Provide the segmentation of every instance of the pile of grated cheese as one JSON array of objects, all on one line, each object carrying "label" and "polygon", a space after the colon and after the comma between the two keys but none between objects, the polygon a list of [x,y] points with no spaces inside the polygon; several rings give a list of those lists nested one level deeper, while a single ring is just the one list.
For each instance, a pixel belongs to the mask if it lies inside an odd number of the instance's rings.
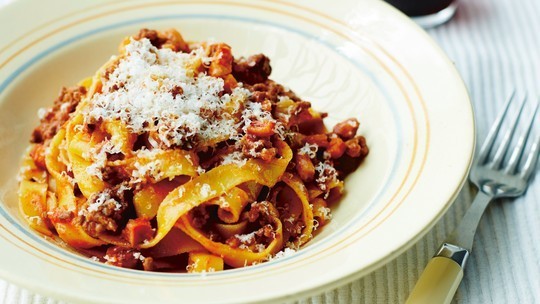
[{"label": "pile of grated cheese", "polygon": [[224,83],[222,79],[197,72],[193,69],[203,63],[208,63],[211,58],[206,57],[204,50],[200,48],[188,53],[175,52],[167,48],[159,49],[153,46],[147,38],[139,40],[132,39],[125,47],[126,53],[119,61],[118,65],[103,83],[102,92],[96,94],[91,98],[87,112],[87,122],[121,120],[131,132],[138,134],[153,132],[165,147],[178,146],[207,145],[231,138],[237,138],[239,130],[241,105],[245,103],[251,92],[241,86],[237,87],[229,94],[224,94]]}]

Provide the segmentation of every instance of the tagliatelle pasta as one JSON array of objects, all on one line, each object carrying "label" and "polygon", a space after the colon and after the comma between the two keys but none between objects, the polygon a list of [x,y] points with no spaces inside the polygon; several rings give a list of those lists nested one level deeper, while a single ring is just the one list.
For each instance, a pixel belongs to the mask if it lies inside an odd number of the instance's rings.
[{"label": "tagliatelle pasta", "polygon": [[91,77],[82,81],[76,87],[63,89],[52,108],[39,110],[41,123],[32,133],[31,144],[21,164],[19,190],[20,210],[30,227],[47,236],[59,238],[83,254],[95,260],[122,267],[152,271],[171,271],[206,272],[257,264],[296,251],[313,237],[314,232],[331,219],[330,205],[342,197],[344,176],[354,170],[368,153],[364,137],[356,135],[360,123],[355,119],[347,119],[328,132],[323,123],[324,113],[319,113],[289,90],[269,79],[271,71],[269,59],[263,55],[235,58],[230,47],[225,43],[186,42],[176,30],[158,31],[143,29],[135,36],[126,38],[120,45],[119,55],[114,56]]}]

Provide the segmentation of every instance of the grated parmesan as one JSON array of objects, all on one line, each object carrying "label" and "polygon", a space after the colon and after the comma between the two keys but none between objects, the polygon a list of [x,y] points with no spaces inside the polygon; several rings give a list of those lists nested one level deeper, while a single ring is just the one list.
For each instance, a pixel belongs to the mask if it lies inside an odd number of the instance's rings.
[{"label": "grated parmesan", "polygon": [[134,258],[139,260],[143,262],[145,261],[143,260],[147,259],[139,252],[133,252],[133,256]]},{"label": "grated parmesan", "polygon": [[320,222],[319,224],[318,220],[314,219],[313,222],[313,231],[315,231],[319,228]]},{"label": "grated parmesan", "polygon": [[200,175],[204,174],[206,171],[205,169],[200,166],[198,166],[196,170],[197,174]]},{"label": "grated parmesan", "polygon": [[256,244],[255,247],[256,252],[260,252],[259,253],[264,251],[266,248],[266,246],[264,244],[260,243],[258,244]]},{"label": "grated parmesan", "polygon": [[83,157],[91,158],[93,162],[86,168],[86,172],[91,176],[95,176],[100,179],[103,179],[102,173],[102,169],[106,166],[107,160],[107,154],[114,154],[121,153],[121,149],[119,147],[115,146],[113,142],[108,140],[104,140],[102,144],[89,150],[88,153],[84,153]]},{"label": "grated parmesan", "polygon": [[284,219],[284,222],[289,222],[287,223],[293,224],[295,222],[295,218],[293,216],[289,216],[291,217]]},{"label": "grated parmesan", "polygon": [[321,206],[317,209],[318,212],[324,220],[328,220],[332,219],[332,216],[331,209],[327,207]]},{"label": "grated parmesan", "polygon": [[328,162],[319,162],[315,168],[315,170],[318,175],[317,179],[315,180],[319,185],[320,189],[324,191],[327,187],[325,183],[329,181],[335,181],[337,178],[337,170]]},{"label": "grated parmesan", "polygon": [[[259,122],[271,122],[276,123],[276,120],[272,116],[271,112],[262,109],[262,104],[260,103],[249,101],[245,103],[245,107],[242,113],[242,119],[241,124],[243,124],[243,131],[246,132],[251,123],[256,121]],[[274,132],[276,132],[276,128],[274,126]]]},{"label": "grated parmesan", "polygon": [[281,251],[277,252],[274,256],[269,259],[270,260],[274,260],[291,256],[292,255],[297,251],[291,248],[286,247]]},{"label": "grated parmesan", "polygon": [[319,146],[316,144],[312,144],[306,143],[303,147],[298,150],[298,154],[303,155],[307,155],[310,159],[314,159],[318,150]]},{"label": "grated parmesan", "polygon": [[117,258],[114,256],[111,257],[107,255],[105,255],[104,258],[108,263],[113,263],[117,262]]},{"label": "grated parmesan", "polygon": [[223,156],[221,164],[224,165],[231,164],[235,164],[241,167],[245,165],[247,161],[247,159],[246,159],[241,151],[235,151],[231,153],[224,156]]},{"label": "grated parmesan", "polygon": [[134,164],[135,170],[132,171],[132,179],[133,177],[132,183],[138,183],[143,181],[147,177],[152,177],[156,180],[161,180],[163,173],[161,172],[162,162],[159,158],[154,160],[149,162],[143,165],[138,160]]},{"label": "grated parmesan", "polygon": [[225,198],[224,196],[220,196],[219,198],[220,208],[221,208],[225,209],[230,208],[230,204],[229,203]]},{"label": "grated parmesan", "polygon": [[236,234],[235,237],[236,238],[242,243],[247,244],[253,243],[255,240],[255,235],[256,231],[255,231],[248,234]]},{"label": "grated parmesan", "polygon": [[95,201],[88,205],[86,209],[83,209],[79,210],[78,215],[80,216],[84,215],[88,213],[100,211],[99,210],[100,207],[107,203],[113,203],[115,206],[114,210],[116,211],[121,210],[122,206],[120,203],[110,196],[110,194],[106,192],[100,192],[95,200]]},{"label": "grated parmesan", "polygon": [[[120,120],[125,123],[129,130],[134,133],[154,132],[160,142],[168,148],[175,145],[191,147],[192,144],[206,146],[238,135],[237,126],[238,122],[234,115],[239,111],[239,105],[249,97],[249,91],[241,86],[237,87],[229,94],[223,94],[224,82],[221,78],[209,76],[203,73],[197,73],[193,68],[200,62],[205,60],[205,52],[201,47],[189,53],[178,53],[166,48],[160,49],[153,46],[147,38],[139,40],[132,39],[125,47],[126,55],[120,59],[117,67],[103,81],[102,92],[93,96],[86,111],[86,124],[101,120],[106,121]],[[179,89],[182,93],[172,94]]]},{"label": "grated parmesan", "polygon": [[42,222],[42,218],[39,216],[32,216],[28,217],[28,220],[36,224],[40,225]]},{"label": "grated parmesan", "polygon": [[200,193],[202,197],[207,197],[215,194],[217,192],[213,190],[212,190],[209,184],[203,184],[200,189]]},{"label": "grated parmesan", "polygon": [[49,110],[50,109],[44,108],[39,108],[37,113],[40,120],[44,119],[47,114],[48,114]]}]

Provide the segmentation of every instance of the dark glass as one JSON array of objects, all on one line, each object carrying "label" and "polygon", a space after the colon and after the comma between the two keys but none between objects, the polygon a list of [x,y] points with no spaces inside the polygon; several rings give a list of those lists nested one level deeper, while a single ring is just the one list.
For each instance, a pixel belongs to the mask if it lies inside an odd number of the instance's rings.
[{"label": "dark glass", "polygon": [[435,14],[441,11],[450,6],[453,0],[384,0],[400,10],[407,15],[413,17],[425,16]]}]

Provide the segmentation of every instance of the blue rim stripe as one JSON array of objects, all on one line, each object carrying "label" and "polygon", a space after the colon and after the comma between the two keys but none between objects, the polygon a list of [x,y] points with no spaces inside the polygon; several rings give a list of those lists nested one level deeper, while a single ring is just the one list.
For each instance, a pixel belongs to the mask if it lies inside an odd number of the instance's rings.
[{"label": "blue rim stripe", "polygon": [[[146,22],[166,20],[213,19],[238,21],[246,23],[261,24],[288,31],[318,42],[328,49],[333,51],[359,68],[376,86],[384,96],[385,101],[389,106],[397,126],[401,125],[401,120],[388,94],[380,82],[367,68],[351,58],[329,43],[315,36],[291,27],[269,21],[243,17],[222,15],[202,14],[173,14],[128,20],[104,26],[82,33],[51,46],[33,57],[15,70],[0,85],[0,94],[21,74],[33,65],[54,52],[76,42],[105,31]],[[59,254],[78,261],[88,265],[132,274],[135,273],[150,276],[172,277],[177,276],[198,276],[198,274],[146,272],[110,266],[102,263],[96,263],[84,257],[73,254],[61,248],[31,232],[23,226],[7,212],[4,206],[0,204],[0,214],[24,234],[31,239]],[[377,201],[390,181],[388,177],[384,184],[368,206],[345,226],[331,234],[336,235],[341,233],[357,223],[363,216],[372,210],[374,206],[373,202]],[[298,251],[293,256],[285,257],[271,263],[273,265],[277,263],[301,256],[329,241],[329,236],[313,245]],[[270,263],[263,263],[247,268],[240,268],[228,270],[224,272],[218,272],[207,274],[214,276],[225,275],[241,271],[245,271],[267,267]],[[400,162],[401,150],[397,148],[389,177],[394,176]],[[395,128],[398,135],[398,147],[402,145],[404,131],[400,128]]]}]

